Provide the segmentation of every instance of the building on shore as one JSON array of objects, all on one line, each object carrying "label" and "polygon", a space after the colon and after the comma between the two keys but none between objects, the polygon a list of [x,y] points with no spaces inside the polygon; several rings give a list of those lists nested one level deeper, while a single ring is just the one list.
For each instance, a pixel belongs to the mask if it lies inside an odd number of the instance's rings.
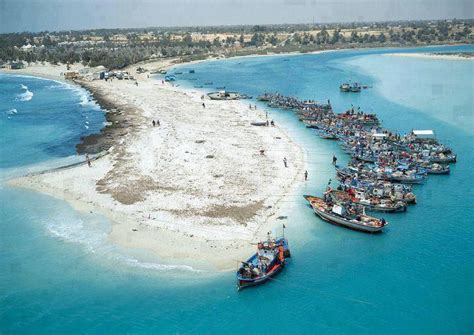
[{"label": "building on shore", "polygon": [[6,64],[5,68],[7,69],[14,70],[23,69],[25,68],[25,64],[21,61],[17,62],[10,62]]}]

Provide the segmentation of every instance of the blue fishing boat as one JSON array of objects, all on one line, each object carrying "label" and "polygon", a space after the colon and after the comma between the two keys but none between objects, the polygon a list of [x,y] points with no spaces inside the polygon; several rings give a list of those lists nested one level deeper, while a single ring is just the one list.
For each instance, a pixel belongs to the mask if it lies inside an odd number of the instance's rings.
[{"label": "blue fishing boat", "polygon": [[291,257],[287,239],[283,237],[280,237],[276,239],[268,239],[267,241],[259,242],[257,245],[257,252],[246,261],[241,263],[236,274],[237,280],[237,286],[238,290],[251,286],[262,284],[269,280],[283,269],[286,263],[287,258]]}]

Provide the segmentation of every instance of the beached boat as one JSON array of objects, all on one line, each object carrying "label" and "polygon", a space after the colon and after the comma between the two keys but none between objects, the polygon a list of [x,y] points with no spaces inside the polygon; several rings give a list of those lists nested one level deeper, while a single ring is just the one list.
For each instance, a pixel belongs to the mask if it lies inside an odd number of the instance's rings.
[{"label": "beached boat", "polygon": [[266,241],[257,243],[257,252],[246,261],[241,263],[236,274],[237,280],[237,286],[238,290],[248,287],[265,283],[283,269],[287,261],[291,256],[288,241],[285,237],[281,237],[274,240],[270,239]]},{"label": "beached boat", "polygon": [[267,121],[252,121],[250,124],[254,126],[266,126],[268,125]]},{"label": "beached boat", "polygon": [[384,219],[380,219],[366,215],[362,213],[357,213],[353,214],[349,213],[347,209],[341,205],[328,203],[324,199],[314,196],[308,195],[304,195],[304,197],[310,204],[316,214],[324,220],[334,224],[340,225],[349,228],[360,231],[373,233],[381,231],[388,223]]},{"label": "beached boat", "polygon": [[241,98],[240,94],[236,92],[220,91],[216,92],[214,92],[208,93],[209,98],[213,100],[237,100]]},{"label": "beached boat", "polygon": [[176,77],[173,75],[169,75],[165,76],[165,81],[169,82],[170,81],[176,81]]}]

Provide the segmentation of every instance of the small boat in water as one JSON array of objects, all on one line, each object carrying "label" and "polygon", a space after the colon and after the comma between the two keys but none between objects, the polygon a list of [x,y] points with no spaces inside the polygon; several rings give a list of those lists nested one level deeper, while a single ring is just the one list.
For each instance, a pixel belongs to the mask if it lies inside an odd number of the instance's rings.
[{"label": "small boat in water", "polygon": [[359,83],[351,83],[353,84],[348,83],[344,83],[339,86],[341,92],[354,92],[356,93],[361,92],[362,87],[361,86]]},{"label": "small boat in water", "polygon": [[351,87],[349,83],[344,83],[339,86],[341,87],[339,87],[341,92],[349,92]]},{"label": "small boat in water", "polygon": [[259,242],[257,245],[257,252],[246,261],[241,263],[236,273],[238,290],[251,286],[259,285],[266,282],[282,270],[285,266],[287,259],[291,257],[290,250],[288,244],[288,240],[283,237],[275,239],[268,239],[267,241]]},{"label": "small boat in water", "polygon": [[209,98],[213,100],[237,100],[242,98],[238,92],[220,91],[217,91],[219,92],[214,92],[208,93]]},{"label": "small boat in water", "polygon": [[189,70],[190,75],[191,74],[194,74],[196,72],[194,71],[196,70],[193,69]]},{"label": "small boat in water", "polygon": [[356,230],[366,232],[379,232],[388,224],[384,219],[380,219],[365,215],[362,211],[362,213],[355,212],[351,214],[350,209],[338,204],[334,204],[316,196],[304,195],[304,197],[310,204],[316,214],[324,220],[332,223]]}]

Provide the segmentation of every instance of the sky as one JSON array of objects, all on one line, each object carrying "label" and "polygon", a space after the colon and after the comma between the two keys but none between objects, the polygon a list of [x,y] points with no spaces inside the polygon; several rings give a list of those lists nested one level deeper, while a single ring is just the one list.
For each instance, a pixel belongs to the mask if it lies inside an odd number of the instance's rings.
[{"label": "sky", "polygon": [[264,0],[0,0],[0,33],[30,31],[79,30],[101,28],[137,28],[165,26],[198,26],[256,24],[309,23],[402,20],[429,19],[467,19],[474,18],[474,0],[468,0]]}]

